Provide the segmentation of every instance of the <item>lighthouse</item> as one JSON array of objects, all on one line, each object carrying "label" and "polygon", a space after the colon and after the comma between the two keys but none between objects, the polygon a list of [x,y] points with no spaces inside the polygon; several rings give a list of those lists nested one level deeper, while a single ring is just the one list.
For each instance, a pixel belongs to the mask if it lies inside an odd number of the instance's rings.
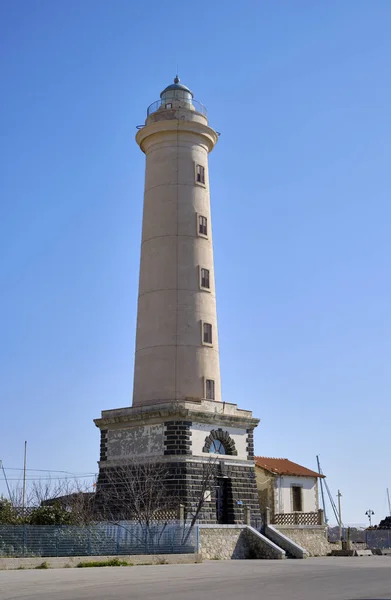
[{"label": "lighthouse", "polygon": [[174,83],[162,90],[159,101],[148,108],[146,124],[137,133],[136,140],[146,157],[145,182],[135,360],[133,406],[138,406],[199,398],[221,401],[221,394],[211,216],[208,158],[218,139],[217,133],[209,126],[204,106],[194,100],[192,92],[175,77]]},{"label": "lighthouse", "polygon": [[101,447],[97,491],[115,484],[116,469],[129,467],[129,478],[136,467],[145,463],[156,466],[156,473],[164,464],[173,494],[186,508],[194,499],[194,494],[204,489],[203,474],[211,459],[216,466],[216,476],[213,485],[207,491],[200,516],[203,522],[231,524],[243,521],[244,507],[249,508],[255,518],[259,518],[259,505],[255,479],[253,433],[259,421],[250,412],[222,398],[220,372],[208,158],[218,140],[218,133],[209,125],[206,107],[195,99],[193,92],[177,78],[160,93],[160,98],[148,107],[145,124],[137,129],[136,142],[145,156],[145,176],[132,407],[103,410],[101,416],[94,421],[101,432]]}]

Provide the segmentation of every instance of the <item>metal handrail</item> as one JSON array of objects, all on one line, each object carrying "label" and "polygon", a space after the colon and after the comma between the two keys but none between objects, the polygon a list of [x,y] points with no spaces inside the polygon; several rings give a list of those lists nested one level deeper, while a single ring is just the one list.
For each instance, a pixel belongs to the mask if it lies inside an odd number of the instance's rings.
[{"label": "metal handrail", "polygon": [[[194,106],[196,112],[200,113],[205,116],[207,116],[207,110],[205,106],[201,103],[196,100],[192,99],[188,101],[181,99],[180,98],[179,102],[185,104],[183,105],[190,104]],[[159,99],[151,104],[147,109],[147,116],[157,111],[161,106],[165,106],[168,102],[165,100]],[[173,102],[178,102],[178,99],[173,98]]]}]

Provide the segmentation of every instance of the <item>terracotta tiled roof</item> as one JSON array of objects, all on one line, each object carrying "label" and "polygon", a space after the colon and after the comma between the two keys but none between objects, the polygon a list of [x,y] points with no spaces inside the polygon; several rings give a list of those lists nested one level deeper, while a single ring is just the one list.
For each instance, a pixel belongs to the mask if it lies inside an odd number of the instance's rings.
[{"label": "terracotta tiled roof", "polygon": [[256,457],[254,458],[256,465],[276,475],[290,475],[295,476],[324,478],[325,476],[304,467],[285,458]]}]

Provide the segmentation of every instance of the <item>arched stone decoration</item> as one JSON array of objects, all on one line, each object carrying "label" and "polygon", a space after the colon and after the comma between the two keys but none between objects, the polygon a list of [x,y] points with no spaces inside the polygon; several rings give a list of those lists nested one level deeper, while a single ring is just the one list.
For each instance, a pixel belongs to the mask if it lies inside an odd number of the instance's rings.
[{"label": "arched stone decoration", "polygon": [[212,445],[216,440],[220,442],[224,447],[226,455],[237,456],[238,453],[236,449],[234,440],[231,437],[227,431],[223,431],[220,427],[219,429],[210,431],[210,435],[206,437],[203,449],[203,452],[209,453]]}]

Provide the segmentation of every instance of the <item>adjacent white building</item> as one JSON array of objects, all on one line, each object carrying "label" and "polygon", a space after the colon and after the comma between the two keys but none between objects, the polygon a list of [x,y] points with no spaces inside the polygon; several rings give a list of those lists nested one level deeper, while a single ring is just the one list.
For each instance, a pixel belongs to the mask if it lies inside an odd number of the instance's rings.
[{"label": "adjacent white building", "polygon": [[266,508],[270,509],[272,522],[284,524],[318,524],[319,499],[318,488],[318,480],[324,476],[318,473],[285,458],[255,457],[257,486],[262,513]]}]

